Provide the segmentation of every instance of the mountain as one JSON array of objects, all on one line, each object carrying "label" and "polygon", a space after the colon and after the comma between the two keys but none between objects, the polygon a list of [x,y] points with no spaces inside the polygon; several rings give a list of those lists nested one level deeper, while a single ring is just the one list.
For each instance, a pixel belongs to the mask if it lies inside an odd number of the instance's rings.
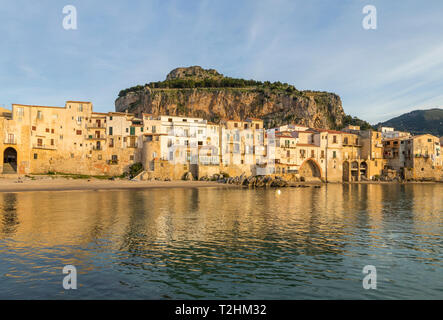
[{"label": "mountain", "polygon": [[200,117],[216,123],[221,119],[243,120],[251,117],[263,119],[267,128],[289,123],[297,123],[312,127],[334,129],[341,128],[343,124],[344,113],[340,97],[333,93],[314,91],[299,91],[294,86],[284,83],[276,82],[272,83],[268,81],[264,82],[226,77],[213,69],[204,69],[198,66],[174,69],[167,75],[166,80],[137,86],[120,91],[119,96],[115,102],[116,111],[121,112],[145,113],[184,116]]},{"label": "mountain", "polygon": [[428,133],[439,137],[443,135],[443,109],[439,108],[432,108],[434,109],[422,110],[416,110],[402,115],[384,122],[377,124],[376,127],[380,126],[393,127],[397,130],[402,131],[407,131],[412,133],[416,135],[421,134]]}]

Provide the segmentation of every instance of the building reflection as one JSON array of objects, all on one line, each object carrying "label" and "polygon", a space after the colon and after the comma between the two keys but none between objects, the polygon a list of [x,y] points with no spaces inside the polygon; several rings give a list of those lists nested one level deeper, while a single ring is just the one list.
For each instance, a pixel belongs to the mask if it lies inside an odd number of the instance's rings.
[{"label": "building reflection", "polygon": [[[135,268],[166,268],[170,279],[184,276],[191,271],[197,274],[214,274],[225,273],[228,277],[232,266],[242,264],[245,268],[253,270],[274,262],[302,264],[304,259],[327,256],[331,263],[339,263],[356,246],[381,247],[399,245],[394,241],[381,240],[381,234],[398,232],[398,226],[411,234],[436,234],[430,225],[441,224],[443,202],[441,195],[443,185],[383,185],[361,184],[337,185],[332,184],[318,188],[287,188],[278,193],[274,190],[195,188],[160,189],[121,191],[76,192],[0,193],[1,241],[2,251],[6,251],[18,243],[23,249],[38,250],[54,248],[64,251],[65,262],[80,263],[95,260],[98,250],[113,255],[114,263],[126,265],[130,264]],[[423,239],[409,244],[416,250],[432,250]],[[320,278],[325,275],[323,270],[312,269]]]}]

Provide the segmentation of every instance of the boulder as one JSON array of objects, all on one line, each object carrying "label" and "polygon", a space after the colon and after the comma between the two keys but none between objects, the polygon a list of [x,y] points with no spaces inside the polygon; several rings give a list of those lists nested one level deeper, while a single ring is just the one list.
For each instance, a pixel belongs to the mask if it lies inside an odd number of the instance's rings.
[{"label": "boulder", "polygon": [[187,181],[191,181],[194,180],[193,176],[191,172],[188,172],[184,175],[183,180]]}]

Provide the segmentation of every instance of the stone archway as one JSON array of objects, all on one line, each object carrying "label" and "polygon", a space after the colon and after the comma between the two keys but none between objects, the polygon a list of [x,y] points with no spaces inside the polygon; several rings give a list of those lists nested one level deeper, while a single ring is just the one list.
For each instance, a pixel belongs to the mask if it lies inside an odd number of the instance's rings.
[{"label": "stone archway", "polygon": [[344,161],[343,164],[343,182],[349,182],[350,180],[350,169],[349,165],[350,166],[348,161]]},{"label": "stone archway", "polygon": [[353,161],[351,164],[351,181],[359,181],[359,165],[357,161]]},{"label": "stone archway", "polygon": [[363,161],[363,162],[360,163],[360,179],[367,179],[368,177],[368,167],[367,163]]},{"label": "stone archway", "polygon": [[314,160],[308,159],[301,166],[299,170],[299,172],[300,176],[306,178],[304,179],[315,178],[321,179],[321,169],[317,163]]},{"label": "stone archway", "polygon": [[17,157],[17,152],[14,148],[10,147],[9,147],[4,150],[3,157],[3,173],[6,174],[13,173],[17,173],[17,162],[18,164]]}]

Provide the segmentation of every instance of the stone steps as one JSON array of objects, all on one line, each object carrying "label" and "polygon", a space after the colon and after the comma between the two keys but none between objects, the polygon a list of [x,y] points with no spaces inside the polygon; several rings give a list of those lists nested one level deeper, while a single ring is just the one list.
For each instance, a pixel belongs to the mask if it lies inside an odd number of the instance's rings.
[{"label": "stone steps", "polygon": [[9,163],[4,163],[3,166],[3,174],[17,174],[17,168],[15,164]]}]

